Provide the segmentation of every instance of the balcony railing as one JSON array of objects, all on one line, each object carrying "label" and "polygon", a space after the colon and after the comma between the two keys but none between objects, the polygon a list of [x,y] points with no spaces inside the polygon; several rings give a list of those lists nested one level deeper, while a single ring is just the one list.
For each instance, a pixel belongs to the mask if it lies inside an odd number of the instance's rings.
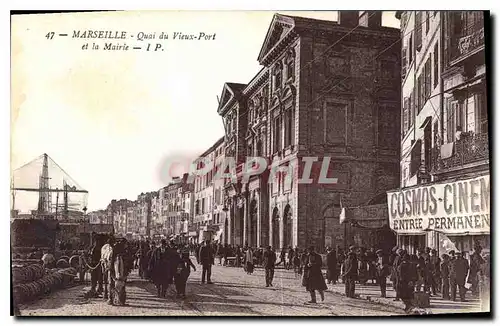
[{"label": "balcony railing", "polygon": [[468,164],[489,160],[489,145],[488,134],[469,134],[465,133],[460,140],[455,142],[452,156],[445,158],[441,158],[441,148],[439,147],[433,149],[433,165],[432,169],[433,173],[443,172],[454,169],[466,167]]},{"label": "balcony railing", "polygon": [[452,65],[457,62],[466,57],[470,54],[477,52],[484,44],[484,25],[482,21],[478,21],[474,26],[463,30],[461,34],[452,39],[453,44],[452,47],[451,56],[450,60]]}]

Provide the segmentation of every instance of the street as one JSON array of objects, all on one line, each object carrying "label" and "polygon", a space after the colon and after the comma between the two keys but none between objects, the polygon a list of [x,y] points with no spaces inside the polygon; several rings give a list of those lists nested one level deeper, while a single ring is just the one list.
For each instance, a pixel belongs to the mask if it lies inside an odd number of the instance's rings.
[{"label": "street", "polygon": [[201,285],[201,266],[197,265],[197,271],[192,273],[188,282],[185,300],[175,299],[175,287],[169,288],[166,299],[157,298],[154,285],[137,277],[137,271],[133,271],[127,284],[127,306],[110,306],[101,299],[84,299],[83,294],[89,289],[89,285],[80,285],[54,293],[35,302],[20,306],[21,316],[183,316],[243,316],[383,316],[404,314],[402,310],[358,299],[352,299],[327,291],[324,303],[312,304],[304,304],[310,299],[309,295],[301,285],[300,278],[295,278],[293,271],[276,269],[273,287],[266,289],[263,269],[256,269],[252,275],[247,275],[241,268],[213,266],[212,275],[213,285]]}]

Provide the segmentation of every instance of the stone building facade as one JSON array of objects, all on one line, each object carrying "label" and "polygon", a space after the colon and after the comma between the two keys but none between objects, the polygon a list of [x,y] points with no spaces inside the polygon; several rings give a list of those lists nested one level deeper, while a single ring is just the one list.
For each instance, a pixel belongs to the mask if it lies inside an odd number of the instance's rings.
[{"label": "stone building facade", "polygon": [[[263,69],[247,84],[228,83],[224,85],[218,110],[225,123],[225,155],[236,159],[238,183],[227,183],[225,189],[228,226],[227,243],[254,246],[271,245],[275,248],[315,245],[321,251],[326,245],[343,246],[354,241],[355,229],[341,227],[339,220],[341,205],[360,205],[371,202],[399,184],[400,74],[400,57],[399,30],[381,26],[381,12],[340,12],[339,22],[318,20],[275,14],[257,58]],[[253,176],[246,182],[241,179],[246,157],[261,156],[268,159],[268,167],[263,173]],[[298,179],[305,167],[304,157],[317,157],[318,161],[312,165],[312,184],[299,184]],[[320,166],[329,160],[327,177],[337,179],[336,184],[318,184]],[[276,173],[277,170],[288,170],[294,165],[294,173]]]}]

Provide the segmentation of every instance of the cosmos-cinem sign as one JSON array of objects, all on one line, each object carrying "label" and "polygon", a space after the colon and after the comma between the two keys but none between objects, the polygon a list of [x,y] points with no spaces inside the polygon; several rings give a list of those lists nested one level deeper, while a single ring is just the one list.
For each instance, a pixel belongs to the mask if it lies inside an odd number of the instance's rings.
[{"label": "cosmos-cinem sign", "polygon": [[445,183],[431,184],[424,186],[391,191],[387,193],[390,228],[396,232],[403,234],[415,234],[433,230],[447,234],[490,234],[490,179],[489,175]]}]

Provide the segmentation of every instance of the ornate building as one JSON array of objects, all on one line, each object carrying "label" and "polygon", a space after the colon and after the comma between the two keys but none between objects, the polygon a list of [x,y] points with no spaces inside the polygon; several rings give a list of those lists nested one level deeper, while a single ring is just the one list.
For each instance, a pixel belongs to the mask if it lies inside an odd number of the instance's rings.
[{"label": "ornate building", "polygon": [[[339,12],[339,22],[318,20],[275,14],[257,58],[263,69],[247,84],[226,83],[223,88],[218,111],[225,121],[225,155],[236,159],[238,183],[225,183],[225,197],[227,210],[225,231],[227,243],[258,246],[271,244],[274,248],[315,245],[320,251],[325,245],[342,246],[355,240],[356,228],[342,227],[339,222],[341,204],[351,206],[362,205],[384,196],[385,191],[398,186],[400,110],[400,57],[399,30],[381,26],[381,12]],[[246,157],[261,156],[268,159],[268,167],[262,174],[252,176],[246,183],[241,179]],[[318,157],[312,168],[311,184],[298,183],[297,178],[305,168],[303,158]],[[329,162],[327,177],[337,179],[335,184],[319,184],[317,175],[322,165]],[[294,166],[294,173],[283,174],[274,171],[286,170]]]}]

